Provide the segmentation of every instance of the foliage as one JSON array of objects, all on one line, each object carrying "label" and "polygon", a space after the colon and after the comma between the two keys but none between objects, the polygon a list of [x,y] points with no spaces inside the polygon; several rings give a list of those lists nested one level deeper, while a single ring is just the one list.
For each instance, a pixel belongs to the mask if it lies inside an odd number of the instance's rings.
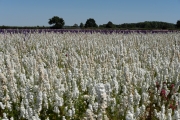
[{"label": "foliage", "polygon": [[155,21],[144,21],[146,22],[132,23],[126,23],[119,25],[118,25],[115,27],[122,28],[138,28],[153,29],[170,29],[175,28],[175,24],[163,22]]},{"label": "foliage", "polygon": [[84,25],[81,21],[80,26],[80,28],[84,28]]},{"label": "foliage", "polygon": [[57,16],[52,17],[54,18],[49,19],[49,22],[47,22],[51,25],[53,25],[52,28],[59,29],[63,28],[63,27],[65,24],[64,20],[62,19],[64,18],[60,18]]},{"label": "foliage", "polygon": [[[121,24],[117,25],[119,24],[114,24],[110,21],[106,24],[99,25],[99,29],[108,29],[106,28],[113,29],[119,29],[123,30],[124,28],[124,30],[128,29],[139,30],[145,30],[160,29],[164,29],[175,30],[180,28],[180,20],[178,20],[176,24],[164,22],[156,21],[149,21],[134,23],[125,23]],[[81,28],[85,28],[83,27],[90,29],[88,28],[94,29],[98,27],[95,23],[94,18],[93,20],[87,20],[86,23],[88,22],[89,23],[84,25],[83,23],[80,23],[79,27],[77,27],[77,23],[75,28],[74,24],[73,26],[64,26],[63,24],[63,27],[55,24],[51,27],[45,26],[3,26],[5,25],[1,26],[0,25],[0,29],[43,29],[56,28],[54,29],[58,28],[71,29]],[[58,18],[59,20],[59,17]]]},{"label": "foliage", "polygon": [[85,24],[85,28],[97,28],[98,26],[93,18],[89,18],[89,20],[88,18]]},{"label": "foliage", "polygon": [[115,27],[113,23],[110,21],[106,24],[106,28],[114,28]]},{"label": "foliage", "polygon": [[180,20],[178,20],[176,24],[176,27],[179,28],[180,28]]},{"label": "foliage", "polygon": [[78,24],[75,23],[72,27],[75,28],[79,28]]}]

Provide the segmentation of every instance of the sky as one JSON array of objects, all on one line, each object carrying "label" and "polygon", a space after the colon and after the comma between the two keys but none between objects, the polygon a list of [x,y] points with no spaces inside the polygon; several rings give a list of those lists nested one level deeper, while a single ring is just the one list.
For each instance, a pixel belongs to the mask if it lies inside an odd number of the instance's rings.
[{"label": "sky", "polygon": [[108,23],[110,21],[115,24],[132,23],[142,22],[147,21],[161,21],[171,23],[176,23],[180,18],[180,0],[0,0],[0,26],[4,25],[9,26],[49,26],[48,22],[53,16],[57,16],[64,19],[66,25],[74,25],[75,23],[79,25],[81,22],[85,24],[86,20],[92,17],[96,22],[99,25]]}]

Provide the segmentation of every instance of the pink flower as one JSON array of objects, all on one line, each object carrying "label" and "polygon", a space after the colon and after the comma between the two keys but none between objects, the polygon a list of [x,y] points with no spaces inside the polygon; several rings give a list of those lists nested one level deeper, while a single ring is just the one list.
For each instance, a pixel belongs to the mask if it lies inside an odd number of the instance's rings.
[{"label": "pink flower", "polygon": [[173,109],[172,110],[176,109],[177,106],[172,104],[170,104],[169,108]]},{"label": "pink flower", "polygon": [[171,84],[170,89],[173,89],[174,88],[174,84]]},{"label": "pink flower", "polygon": [[166,97],[166,90],[164,89],[162,89],[160,95],[164,97]]}]

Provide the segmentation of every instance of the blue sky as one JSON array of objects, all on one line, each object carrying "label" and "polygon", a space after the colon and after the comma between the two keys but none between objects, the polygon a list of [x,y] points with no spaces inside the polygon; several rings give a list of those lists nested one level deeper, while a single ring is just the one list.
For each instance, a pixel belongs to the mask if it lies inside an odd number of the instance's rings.
[{"label": "blue sky", "polygon": [[0,25],[19,26],[49,26],[48,20],[54,16],[58,16],[63,18],[65,22],[65,25],[74,25],[75,23],[79,25],[81,22],[85,23],[88,18],[94,18],[98,25],[107,23],[109,20],[115,24],[129,23],[133,23],[147,21],[160,21],[172,23],[176,23],[180,18],[180,0],[0,0]]}]

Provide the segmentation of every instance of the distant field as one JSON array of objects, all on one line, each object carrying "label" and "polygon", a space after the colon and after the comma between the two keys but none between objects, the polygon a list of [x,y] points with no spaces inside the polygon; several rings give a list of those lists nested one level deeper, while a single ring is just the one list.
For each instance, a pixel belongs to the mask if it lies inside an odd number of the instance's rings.
[{"label": "distant field", "polygon": [[20,33],[39,32],[37,33],[44,32],[57,32],[61,33],[68,32],[75,33],[80,32],[91,33],[96,32],[108,34],[109,33],[161,33],[176,32],[180,32],[180,31],[176,30],[110,30],[106,29],[108,30],[102,29],[104,30],[96,29],[95,30],[89,29],[0,29],[0,33]]}]

